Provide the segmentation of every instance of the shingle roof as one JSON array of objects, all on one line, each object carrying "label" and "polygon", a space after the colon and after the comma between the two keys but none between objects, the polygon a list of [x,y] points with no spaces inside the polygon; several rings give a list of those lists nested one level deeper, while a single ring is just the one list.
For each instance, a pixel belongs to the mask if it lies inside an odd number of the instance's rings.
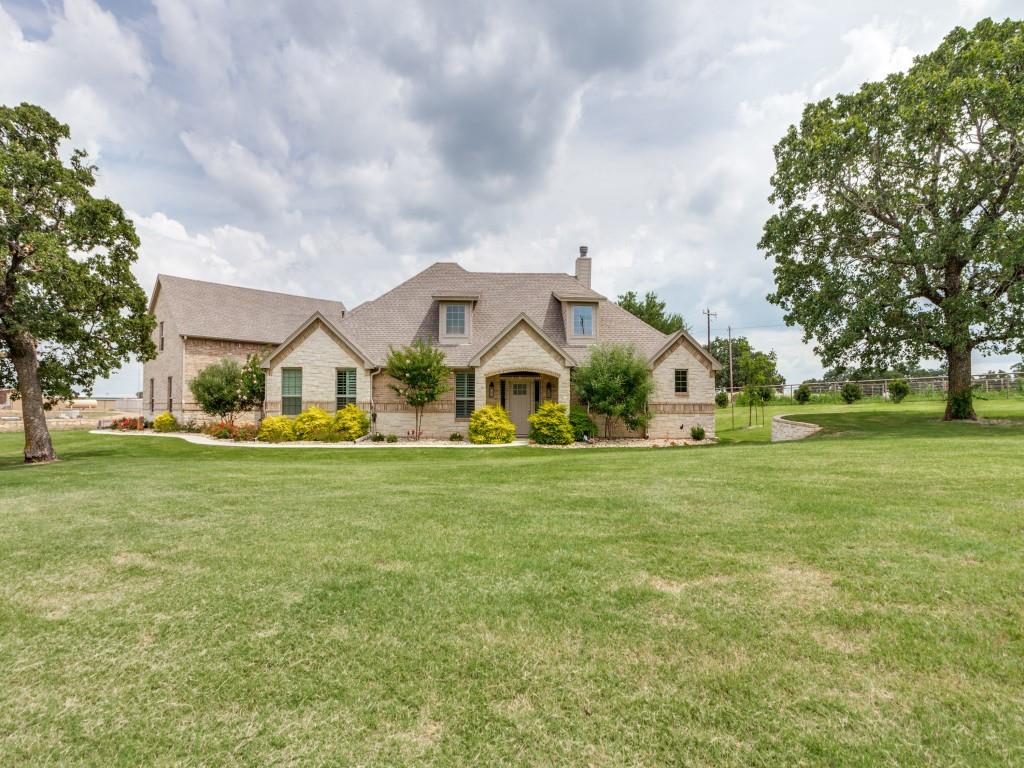
[{"label": "shingle roof", "polygon": [[315,313],[319,312],[336,324],[343,318],[345,308],[342,302],[247,288],[165,275],[158,275],[150,306],[151,312],[158,295],[162,296],[179,333],[186,336],[279,344]]},{"label": "shingle roof", "polygon": [[667,336],[565,273],[523,273],[471,272],[454,263],[438,262],[375,300],[360,305],[348,313],[336,327],[360,346],[378,365],[383,365],[390,346],[400,347],[420,338],[437,343],[439,321],[437,295],[478,295],[473,311],[470,344],[443,345],[449,366],[465,366],[521,313],[526,314],[549,337],[580,363],[589,357],[589,346],[567,343],[561,303],[555,294],[598,302],[596,327],[600,341],[634,344],[647,358],[653,355],[669,340]]}]

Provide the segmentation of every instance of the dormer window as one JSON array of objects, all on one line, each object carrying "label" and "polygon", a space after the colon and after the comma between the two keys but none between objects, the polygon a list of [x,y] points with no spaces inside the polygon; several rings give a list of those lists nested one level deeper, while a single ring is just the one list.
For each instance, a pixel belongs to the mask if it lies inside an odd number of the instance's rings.
[{"label": "dormer window", "polygon": [[449,304],[445,306],[445,335],[450,336],[466,336],[466,304]]},{"label": "dormer window", "polygon": [[576,304],[572,306],[571,323],[571,335],[574,337],[593,338],[594,334],[594,305]]}]

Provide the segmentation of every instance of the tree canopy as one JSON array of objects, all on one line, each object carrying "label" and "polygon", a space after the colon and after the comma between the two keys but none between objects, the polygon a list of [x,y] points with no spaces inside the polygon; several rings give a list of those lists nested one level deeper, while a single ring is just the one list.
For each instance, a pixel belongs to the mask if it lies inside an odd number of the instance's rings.
[{"label": "tree canopy", "polygon": [[422,431],[422,415],[425,406],[435,401],[451,388],[448,382],[451,372],[445,364],[445,356],[444,352],[431,346],[421,339],[417,339],[412,345],[399,349],[390,349],[386,363],[386,373],[395,381],[390,386],[393,391],[415,410],[415,430],[417,439]]},{"label": "tree canopy", "polygon": [[71,130],[37,105],[22,104],[16,107],[0,106],[0,278],[0,387],[14,387],[22,400],[26,461],[47,461],[55,458],[45,418],[46,405],[91,392],[95,379],[106,376],[133,357],[144,361],[156,354],[151,336],[154,320],[148,315],[146,295],[130,271],[140,245],[133,224],[120,206],[108,199],[92,197],[96,169],[81,149],[62,157],[61,147]]},{"label": "tree canopy", "polygon": [[1024,22],[983,20],[971,30],[955,28],[933,53],[918,57],[908,71],[805,107],[799,126],[792,126],[775,148],[776,167],[770,199],[780,210],[766,222],[760,246],[775,263],[776,290],[768,298],[786,311],[786,322],[801,324],[826,366],[895,367],[938,356],[947,360],[950,392],[945,418],[974,418],[971,396],[971,351],[1007,354],[1024,351],[1024,207],[1020,174],[1024,159]]},{"label": "tree canopy", "polygon": [[[780,385],[785,383],[785,378],[777,369],[777,354],[773,351],[766,352],[755,350],[747,338],[742,336],[732,338],[733,380],[733,387],[741,389],[747,385],[747,371],[755,368],[739,366],[740,361],[745,354],[753,358],[756,370],[765,374],[765,385]],[[716,337],[712,339],[710,352],[722,365],[721,370],[715,371],[715,386],[719,389],[729,388],[729,339],[725,337]]]},{"label": "tree canopy", "polygon": [[672,334],[682,329],[691,330],[680,314],[666,312],[666,302],[660,300],[655,292],[651,291],[647,292],[641,301],[635,291],[628,291],[618,297],[617,304],[621,307],[650,325],[666,334]]},{"label": "tree canopy", "polygon": [[216,416],[229,421],[233,420],[234,415],[244,409],[242,401],[243,369],[235,359],[224,358],[204,368],[189,382],[189,388],[196,402],[206,414]]},{"label": "tree canopy", "polygon": [[620,419],[629,429],[639,431],[646,427],[650,418],[647,405],[654,388],[653,380],[646,361],[635,347],[628,345],[601,344],[592,348],[588,361],[574,371],[573,386],[581,402],[606,417],[605,432],[610,438],[614,422]]}]

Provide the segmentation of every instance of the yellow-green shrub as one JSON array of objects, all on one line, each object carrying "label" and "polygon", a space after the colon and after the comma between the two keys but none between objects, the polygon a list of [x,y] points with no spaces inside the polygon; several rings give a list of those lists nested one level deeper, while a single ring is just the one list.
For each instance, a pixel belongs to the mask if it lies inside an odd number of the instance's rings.
[{"label": "yellow-green shrub", "polygon": [[469,440],[475,444],[495,444],[512,442],[515,436],[515,428],[504,409],[499,406],[485,406],[472,413],[469,424]]},{"label": "yellow-green shrub", "polygon": [[562,445],[569,444],[574,441],[574,433],[564,406],[555,402],[545,402],[539,406],[535,412],[528,417],[531,426],[530,433],[530,438],[539,444]]},{"label": "yellow-green shrub", "polygon": [[349,404],[336,412],[332,424],[332,432],[343,440],[355,440],[367,434],[370,426],[370,416],[354,404]]},{"label": "yellow-green shrub", "polygon": [[332,418],[327,412],[315,406],[312,406],[295,417],[294,424],[295,435],[298,440],[316,440],[322,438],[331,430]]},{"label": "yellow-green shrub", "polygon": [[286,416],[268,416],[262,420],[258,434],[258,440],[271,443],[292,441],[296,439],[293,420]]},{"label": "yellow-green shrub", "polygon": [[153,421],[153,427],[156,432],[173,432],[179,430],[179,424],[175,417],[170,412],[165,412],[155,417]]}]

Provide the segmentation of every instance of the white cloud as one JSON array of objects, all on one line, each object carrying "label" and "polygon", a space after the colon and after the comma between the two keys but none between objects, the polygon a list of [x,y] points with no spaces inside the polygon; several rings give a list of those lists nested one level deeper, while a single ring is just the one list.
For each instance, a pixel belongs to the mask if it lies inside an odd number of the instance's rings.
[{"label": "white cloud", "polygon": [[744,41],[734,46],[732,50],[733,56],[746,57],[754,57],[776,52],[786,47],[786,44],[781,40],[773,38],[763,37],[759,37],[753,39]]},{"label": "white cloud", "polygon": [[289,183],[278,171],[233,139],[216,140],[202,137],[190,132],[182,132],[180,138],[189,153],[211,179],[217,182],[240,202],[251,207],[259,213],[282,213],[288,211],[289,199]]},{"label": "white cloud", "polygon": [[847,54],[836,71],[815,83],[813,91],[817,98],[836,92],[855,88],[863,82],[880,80],[895,72],[906,70],[912,63],[914,51],[900,41],[897,26],[893,24],[883,24],[873,21],[846,32],[841,38],[848,48]]}]

